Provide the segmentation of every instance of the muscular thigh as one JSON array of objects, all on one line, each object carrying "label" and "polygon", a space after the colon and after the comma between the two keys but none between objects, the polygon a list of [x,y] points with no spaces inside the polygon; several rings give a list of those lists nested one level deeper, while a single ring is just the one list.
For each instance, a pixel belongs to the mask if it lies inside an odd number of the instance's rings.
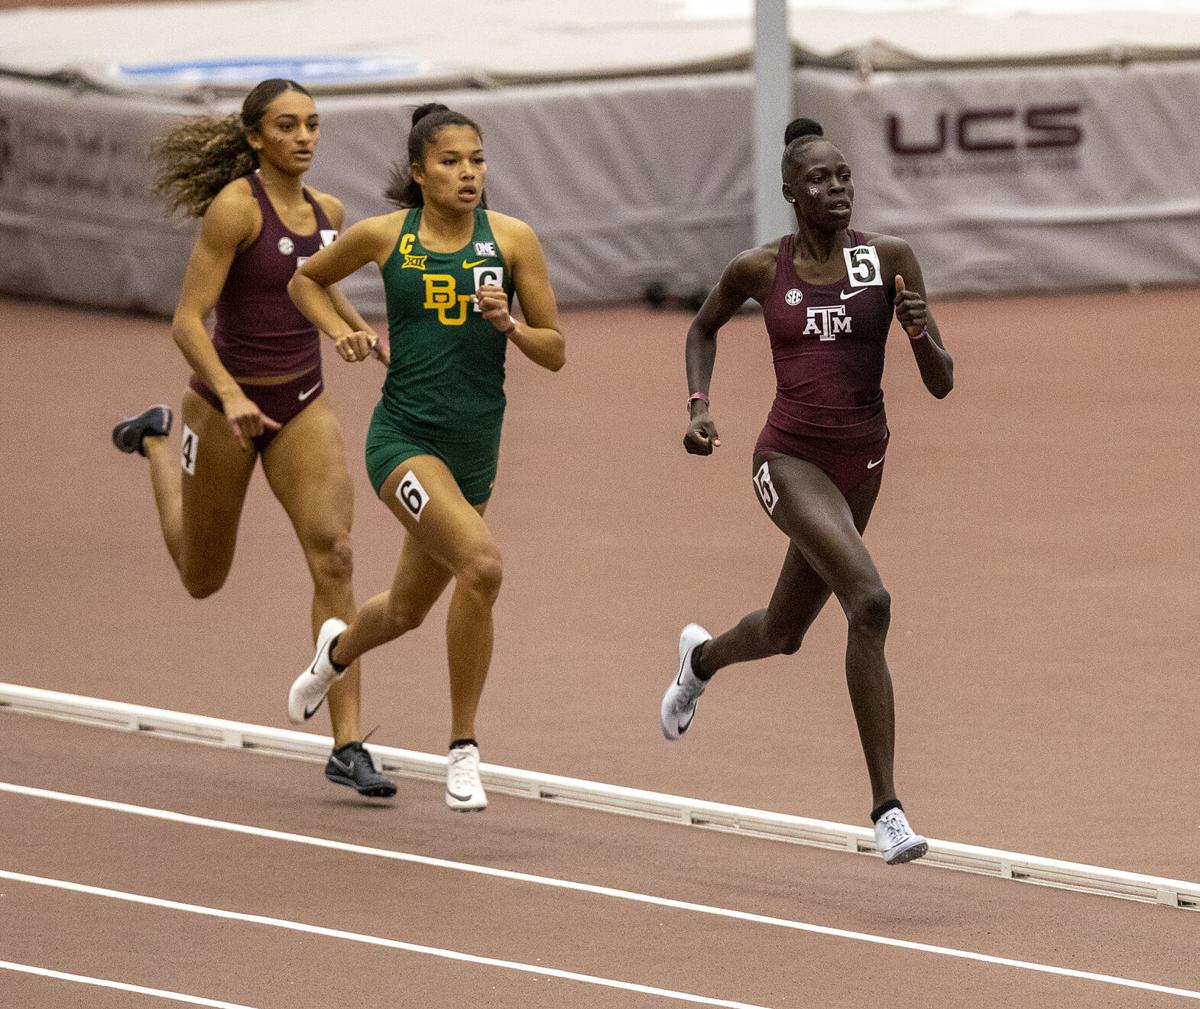
[{"label": "muscular thigh", "polygon": [[189,387],[183,397],[181,426],[182,514],[185,549],[190,563],[202,558],[208,563],[227,567],[232,558],[246,490],[257,459],[255,450],[243,450],[233,436],[224,416]]},{"label": "muscular thigh", "polygon": [[350,530],[353,516],[353,490],[345,459],[344,445],[339,421],[322,396],[289,421],[269,444],[262,455],[264,471],[271,489],[286,511],[303,545],[307,546],[327,543]]},{"label": "muscular thigh", "polygon": [[498,553],[491,533],[482,517],[487,504],[472,505],[467,501],[454,476],[444,462],[434,456],[422,455],[410,458],[397,465],[380,487],[380,498],[404,525],[410,536],[434,560],[452,572],[458,572],[471,558],[480,553]]},{"label": "muscular thigh", "polygon": [[[831,589],[808,561],[795,543],[789,542],[784,561],[768,607],[771,619],[801,637],[811,625],[831,595]],[[857,487],[846,496],[856,530],[861,534],[865,530],[879,489],[879,479]]]},{"label": "muscular thigh", "polygon": [[755,482],[760,501],[772,520],[788,536],[796,553],[788,552],[796,584],[811,588],[815,581],[805,571],[806,566],[830,590],[842,598],[863,585],[880,583],[879,575],[862,539],[861,533],[869,518],[879,486],[878,476],[851,491],[848,500],[819,468],[811,463],[785,456],[756,456]]}]

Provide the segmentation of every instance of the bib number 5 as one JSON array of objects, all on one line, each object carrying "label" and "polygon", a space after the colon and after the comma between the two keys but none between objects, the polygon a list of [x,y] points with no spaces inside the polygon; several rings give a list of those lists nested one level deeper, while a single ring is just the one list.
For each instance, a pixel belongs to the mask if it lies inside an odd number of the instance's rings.
[{"label": "bib number 5", "polygon": [[882,286],[882,274],[877,252],[874,247],[865,245],[848,248],[843,251],[849,281],[852,287]]},{"label": "bib number 5", "polygon": [[768,515],[773,515],[773,511],[778,502],[778,496],[771,479],[768,462],[764,461],[757,471],[753,480],[755,488]]}]

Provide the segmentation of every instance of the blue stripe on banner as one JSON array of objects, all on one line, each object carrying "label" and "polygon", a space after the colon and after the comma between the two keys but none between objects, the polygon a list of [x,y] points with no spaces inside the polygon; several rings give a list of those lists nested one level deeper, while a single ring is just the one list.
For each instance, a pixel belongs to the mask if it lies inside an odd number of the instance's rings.
[{"label": "blue stripe on banner", "polygon": [[120,64],[117,68],[117,76],[131,81],[201,84],[239,83],[249,80],[255,81],[275,77],[298,79],[307,83],[334,82],[349,83],[389,79],[403,79],[426,75],[433,69],[430,62],[383,56],[376,57],[306,56],[284,57],[262,56],[256,57],[190,60],[166,63]]}]

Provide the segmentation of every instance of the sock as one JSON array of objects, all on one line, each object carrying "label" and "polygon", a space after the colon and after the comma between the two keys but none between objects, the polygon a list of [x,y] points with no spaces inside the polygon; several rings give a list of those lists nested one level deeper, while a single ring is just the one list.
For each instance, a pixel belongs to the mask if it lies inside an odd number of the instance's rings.
[{"label": "sock", "polygon": [[904,810],[898,799],[893,799],[885,802],[871,812],[870,817],[873,824],[877,822],[883,815],[893,809],[897,809]]},{"label": "sock", "polygon": [[335,651],[341,635],[337,635],[332,641],[329,647],[329,660],[332,667],[336,673],[341,674],[348,668],[348,664],[344,665],[338,662],[333,659],[333,652]]},{"label": "sock", "polygon": [[707,642],[706,640],[695,647],[691,656],[691,667],[693,675],[701,682],[706,682],[710,679],[712,674],[704,671],[702,665],[702,654]]},{"label": "sock", "polygon": [[478,748],[478,743],[474,738],[466,737],[468,738],[457,739],[452,741],[449,748],[452,750],[456,748],[462,747],[470,745]]}]

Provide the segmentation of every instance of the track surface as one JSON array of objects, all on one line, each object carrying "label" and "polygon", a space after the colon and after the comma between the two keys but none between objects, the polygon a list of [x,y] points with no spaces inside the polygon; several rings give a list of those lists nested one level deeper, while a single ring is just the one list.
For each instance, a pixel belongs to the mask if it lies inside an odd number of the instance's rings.
[{"label": "track surface", "polygon": [[[1185,879],[1196,879],[1194,668],[1200,612],[1195,580],[1200,452],[1193,387],[1200,356],[1191,334],[1198,291],[935,305],[957,368],[958,388],[944,403],[925,395],[904,340],[893,338],[885,386],[894,441],[868,542],[895,602],[889,656],[898,692],[900,791],[917,827],[938,837]],[[767,599],[785,545],[752,498],[749,453],[772,394],[769,351],[757,316],[738,317],[722,334],[712,401],[724,445],[709,461],[683,454],[682,315],[628,309],[566,313],[569,367],[553,376],[513,357],[500,477],[489,516],[506,557],[495,657],[481,724],[484,758],[492,762],[860,824],[870,801],[841,669],[845,619],[830,607],[797,656],[725,671],[704,699],[694,731],[678,746],[658,737],[656,709],[682,623],[695,619],[717,631]],[[1198,990],[1193,914],[846,856],[496,797],[484,817],[450,815],[434,786],[405,783],[395,805],[368,805],[324,782],[316,765],[134,737],[19,716],[1,717],[8,782],[590,883],[812,924]],[[114,419],[154,401],[178,402],[187,374],[162,322],[0,299],[5,522],[0,537],[8,681],[268,724],[283,724],[283,693],[310,656],[307,575],[283,513],[256,476],[229,585],[214,599],[196,603],[181,590],[157,534],[144,462],[119,456],[107,440]],[[1150,1006],[1187,1003],[1185,998],[591,894],[253,838],[0,792],[0,869],[761,1005],[860,1005],[891,989],[929,1006]],[[664,997],[54,889],[0,878],[0,959],[261,1007],[344,1004],[657,1005]],[[380,742],[439,753],[449,726],[441,608],[412,636],[367,657],[365,723]],[[359,451],[382,371],[326,359],[329,394],[343,422],[356,489],[356,582],[361,597],[387,584],[400,544],[398,525],[370,495]],[[137,1007],[162,1000],[0,970],[0,1003]]]}]

